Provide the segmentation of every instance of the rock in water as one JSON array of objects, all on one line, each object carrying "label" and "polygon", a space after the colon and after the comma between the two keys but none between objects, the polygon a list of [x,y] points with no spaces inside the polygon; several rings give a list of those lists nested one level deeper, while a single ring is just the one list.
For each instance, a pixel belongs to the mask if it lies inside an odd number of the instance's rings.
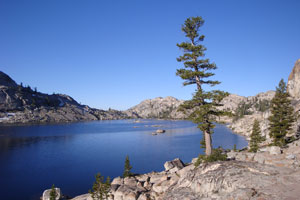
[{"label": "rock in water", "polygon": [[291,96],[295,99],[300,99],[300,59],[298,59],[295,64],[293,69],[289,76],[287,86],[287,90]]},{"label": "rock in water", "polygon": [[159,130],[156,130],[156,133],[160,134],[165,133],[165,130],[161,129],[157,129]]},{"label": "rock in water", "polygon": [[160,134],[165,133],[165,130],[161,129],[160,129],[156,130],[156,131],[152,133],[152,135],[156,135]]}]

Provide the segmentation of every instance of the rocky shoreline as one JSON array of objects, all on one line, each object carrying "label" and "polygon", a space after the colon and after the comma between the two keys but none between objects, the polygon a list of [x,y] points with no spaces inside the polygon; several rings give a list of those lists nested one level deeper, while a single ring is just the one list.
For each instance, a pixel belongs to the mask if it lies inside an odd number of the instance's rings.
[{"label": "rocky shoreline", "polygon": [[[161,172],[153,172],[125,178],[118,177],[113,179],[109,193],[109,200],[147,200],[151,199],[160,200],[165,200],[169,199],[176,200],[180,200],[185,199],[190,200],[194,199],[217,200],[247,200],[266,200],[299,199],[300,193],[299,189],[300,179],[300,139],[288,145],[288,148],[282,149],[278,147],[270,147],[262,149],[257,153],[251,153],[246,151],[238,152],[232,151],[228,153],[228,161],[205,163],[201,164],[197,167],[194,166],[196,159],[186,165],[178,159],[164,163],[165,170]],[[71,199],[74,200],[92,200],[90,194],[84,194]]]}]

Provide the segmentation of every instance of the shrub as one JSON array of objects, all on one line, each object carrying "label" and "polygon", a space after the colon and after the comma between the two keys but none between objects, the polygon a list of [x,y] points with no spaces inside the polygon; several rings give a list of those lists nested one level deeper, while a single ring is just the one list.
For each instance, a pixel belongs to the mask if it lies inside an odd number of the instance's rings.
[{"label": "shrub", "polygon": [[212,150],[212,154],[208,156],[204,155],[199,155],[197,160],[195,164],[196,167],[200,165],[201,163],[205,163],[219,161],[226,161],[227,159],[227,155],[222,153],[222,149],[218,148]]}]

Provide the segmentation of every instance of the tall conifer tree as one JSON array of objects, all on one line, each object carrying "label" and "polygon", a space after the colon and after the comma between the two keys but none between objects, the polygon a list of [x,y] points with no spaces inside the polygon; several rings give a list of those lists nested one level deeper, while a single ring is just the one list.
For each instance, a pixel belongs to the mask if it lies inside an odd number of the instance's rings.
[{"label": "tall conifer tree", "polygon": [[276,89],[276,93],[274,97],[271,102],[271,115],[269,118],[269,125],[270,135],[273,139],[273,144],[277,146],[283,146],[286,144],[285,139],[286,134],[290,132],[292,128],[292,126],[295,121],[295,117],[294,110],[291,103],[290,97],[286,89],[286,84],[283,79],[279,82],[279,86]]},{"label": "tall conifer tree", "polygon": [[214,75],[213,70],[218,69],[214,63],[210,63],[209,59],[204,59],[206,48],[201,43],[204,39],[204,35],[200,35],[200,27],[204,24],[204,20],[200,17],[191,17],[186,20],[182,27],[182,30],[188,39],[187,43],[186,41],[176,45],[183,51],[183,55],[177,58],[177,62],[183,62],[185,68],[178,69],[176,74],[184,80],[183,86],[195,84],[196,86],[196,91],[193,95],[192,99],[184,102],[179,110],[187,111],[188,109],[190,114],[189,118],[198,125],[198,127],[204,134],[203,142],[205,142],[205,153],[207,156],[212,154],[212,144],[211,135],[215,126],[213,122],[215,122],[218,116],[226,114],[225,112],[217,110],[217,106],[221,106],[220,102],[228,93],[219,90],[205,91],[203,87],[205,85],[214,86],[220,83],[219,81],[209,80],[207,79]]},{"label": "tall conifer tree", "polygon": [[253,124],[252,132],[250,136],[250,151],[253,152],[257,152],[258,148],[259,148],[259,144],[265,140],[265,137],[261,136],[261,131],[259,122],[256,118]]}]

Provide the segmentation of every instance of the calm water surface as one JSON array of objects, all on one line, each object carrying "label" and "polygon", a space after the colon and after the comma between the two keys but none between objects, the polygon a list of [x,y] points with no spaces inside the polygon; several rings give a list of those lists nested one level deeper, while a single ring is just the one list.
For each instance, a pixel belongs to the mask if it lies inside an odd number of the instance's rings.
[{"label": "calm water surface", "polygon": [[[44,189],[50,188],[53,183],[61,189],[63,193],[72,196],[86,193],[92,186],[94,179],[94,175],[98,172],[105,176],[115,177],[122,175],[125,157],[128,153],[132,167],[132,171],[136,173],[145,173],[153,171],[162,171],[164,162],[179,157],[186,163],[203,151],[199,148],[202,135],[196,125],[188,121],[146,120],[136,123],[132,120],[114,120],[110,121],[104,121],[73,123],[69,124],[51,125],[0,126],[0,186],[1,200],[39,199]],[[234,143],[240,149],[248,144],[243,137],[234,134],[223,125],[217,125],[213,138],[214,147],[233,148]],[[166,134],[151,136],[152,132],[159,128],[154,125],[158,125],[160,129],[166,129]]]}]

